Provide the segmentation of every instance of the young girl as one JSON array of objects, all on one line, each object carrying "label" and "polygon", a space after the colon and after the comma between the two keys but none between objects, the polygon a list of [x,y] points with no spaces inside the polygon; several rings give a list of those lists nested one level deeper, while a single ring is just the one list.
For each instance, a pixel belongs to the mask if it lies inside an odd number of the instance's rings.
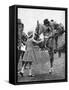
[{"label": "young girl", "polygon": [[[28,33],[28,38],[26,43],[25,41],[26,46],[26,50],[24,56],[23,57],[22,64],[22,68],[20,72],[21,76],[25,75],[24,74],[24,70],[27,69],[29,70],[29,76],[32,76],[32,64],[35,60],[35,58],[34,54],[35,54],[32,41],[33,41],[33,33]],[[28,65],[28,69],[27,67]]]}]

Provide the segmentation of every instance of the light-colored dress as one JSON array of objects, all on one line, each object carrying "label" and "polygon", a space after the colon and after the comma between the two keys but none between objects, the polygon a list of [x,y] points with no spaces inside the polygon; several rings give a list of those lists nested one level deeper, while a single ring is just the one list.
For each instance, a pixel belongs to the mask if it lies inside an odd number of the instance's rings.
[{"label": "light-colored dress", "polygon": [[32,41],[34,39],[30,38],[32,39],[28,39],[26,43],[26,49],[23,59],[23,61],[30,61],[34,62],[36,58],[35,57],[35,53]]}]

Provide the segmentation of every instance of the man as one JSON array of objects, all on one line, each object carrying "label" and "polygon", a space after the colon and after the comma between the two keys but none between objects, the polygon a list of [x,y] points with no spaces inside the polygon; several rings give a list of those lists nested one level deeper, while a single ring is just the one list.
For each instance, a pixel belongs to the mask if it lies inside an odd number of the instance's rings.
[{"label": "man", "polygon": [[48,19],[46,19],[44,20],[44,24],[46,27],[46,28],[45,41],[44,39],[45,43],[45,44],[48,50],[50,61],[50,67],[49,72],[50,74],[53,70],[53,62],[54,58],[53,51],[53,36],[52,38],[53,34],[53,23],[54,23],[52,19],[52,22],[48,21]]},{"label": "man", "polygon": [[47,48],[46,44],[48,39],[52,34],[52,31],[49,20],[48,19],[44,19],[43,23],[44,22],[45,29],[44,36],[44,42],[45,48]]}]

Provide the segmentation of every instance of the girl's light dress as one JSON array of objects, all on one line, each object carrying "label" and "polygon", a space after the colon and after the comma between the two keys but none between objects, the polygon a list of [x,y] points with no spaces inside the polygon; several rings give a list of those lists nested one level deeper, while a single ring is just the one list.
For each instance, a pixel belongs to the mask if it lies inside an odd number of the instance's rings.
[{"label": "girl's light dress", "polygon": [[34,50],[33,43],[32,44],[33,39],[31,38],[32,39],[28,39],[26,43],[26,49],[23,59],[23,61],[27,62],[26,61],[30,62],[28,61],[35,62],[36,55]]}]

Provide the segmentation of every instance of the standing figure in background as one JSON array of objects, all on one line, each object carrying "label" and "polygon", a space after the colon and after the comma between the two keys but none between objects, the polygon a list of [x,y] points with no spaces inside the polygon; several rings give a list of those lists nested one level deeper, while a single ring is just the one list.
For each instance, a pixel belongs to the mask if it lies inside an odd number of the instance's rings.
[{"label": "standing figure in background", "polygon": [[23,63],[21,62],[23,61],[21,61],[24,55],[25,51],[25,46],[26,46],[24,42],[27,41],[27,36],[24,32],[24,24],[20,21],[22,20],[18,19],[18,40],[17,44],[18,52],[18,62],[17,60],[18,64],[18,74],[21,69]]},{"label": "standing figure in background", "polygon": [[25,50],[21,50],[21,47],[24,47],[25,45],[24,41],[27,41],[27,36],[24,31],[24,24],[20,21],[22,20],[18,19],[18,61],[21,55],[22,58],[25,52]]},{"label": "standing figure in background", "polygon": [[20,19],[18,19],[18,40],[17,44],[18,52],[18,62],[20,58],[22,52],[21,51],[22,41],[22,37],[24,26],[24,24],[22,24]]}]

